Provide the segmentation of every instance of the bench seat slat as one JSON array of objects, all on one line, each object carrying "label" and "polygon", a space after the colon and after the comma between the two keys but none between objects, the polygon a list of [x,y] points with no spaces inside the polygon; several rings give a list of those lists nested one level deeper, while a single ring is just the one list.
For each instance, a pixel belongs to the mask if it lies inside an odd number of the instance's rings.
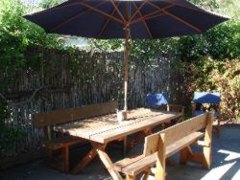
[{"label": "bench seat slat", "polygon": [[129,175],[135,176],[144,170],[148,169],[149,168],[155,164],[156,162],[156,153],[155,153],[153,154],[152,154],[148,156],[141,158],[140,160],[133,163],[127,166],[122,169],[122,172]]},{"label": "bench seat slat", "polygon": [[121,159],[123,160],[118,161],[114,163],[114,167],[113,168],[117,171],[121,172],[123,168],[127,167],[128,166],[131,164],[132,164],[142,159],[143,157],[144,159],[144,155],[137,155],[132,157]]},{"label": "bench seat slat", "polygon": [[[148,168],[149,168],[156,163],[156,153],[144,157],[143,155],[142,155],[135,157],[131,159],[131,158],[124,159],[115,163],[114,164],[114,169],[118,171],[120,171],[126,174],[128,174],[134,176],[138,174],[144,170]],[[183,148],[193,143],[198,139],[204,136],[202,132],[194,132],[179,140],[174,143],[167,146],[166,149],[166,157],[169,157]]]}]

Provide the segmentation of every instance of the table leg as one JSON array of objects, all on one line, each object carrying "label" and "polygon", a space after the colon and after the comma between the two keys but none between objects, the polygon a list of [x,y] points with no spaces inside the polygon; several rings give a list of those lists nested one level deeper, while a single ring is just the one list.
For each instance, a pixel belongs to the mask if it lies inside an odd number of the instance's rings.
[{"label": "table leg", "polygon": [[127,149],[127,137],[128,136],[124,137],[123,142],[123,157],[126,157]]},{"label": "table leg", "polygon": [[107,153],[103,151],[98,149],[97,151],[100,159],[110,174],[114,180],[122,180],[121,176],[118,171],[115,170],[113,166],[113,164]]},{"label": "table leg", "polygon": [[82,160],[76,165],[72,171],[72,173],[76,174],[78,173],[93,160],[97,155],[97,149],[99,149],[103,151],[104,151],[107,145],[108,144],[101,144],[95,143],[91,143],[92,147],[92,149],[88,152],[86,156],[84,156]]}]

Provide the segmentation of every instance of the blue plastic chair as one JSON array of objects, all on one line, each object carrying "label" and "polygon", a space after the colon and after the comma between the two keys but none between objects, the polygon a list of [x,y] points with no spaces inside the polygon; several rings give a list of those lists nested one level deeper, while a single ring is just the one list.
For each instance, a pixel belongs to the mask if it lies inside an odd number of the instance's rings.
[{"label": "blue plastic chair", "polygon": [[167,93],[149,93],[146,98],[146,102],[147,106],[151,108],[162,109],[168,111],[179,112],[183,114],[184,114],[184,107],[181,105],[169,104],[169,98]]},{"label": "blue plastic chair", "polygon": [[[197,108],[196,105],[199,104],[216,104],[218,107],[221,101],[220,94],[221,93],[215,92],[194,92],[194,94],[193,103],[195,104],[195,108],[193,108],[193,116],[196,116],[204,113],[204,111]],[[219,107],[215,113],[215,116],[219,115]]]},{"label": "blue plastic chair", "polygon": [[194,95],[193,102],[198,103],[206,103],[219,104],[221,102],[220,93],[216,92],[194,92]]},{"label": "blue plastic chair", "polygon": [[148,106],[153,107],[158,107],[163,105],[167,105],[169,100],[167,93],[150,93],[152,94],[148,94],[146,98],[146,102]]},{"label": "blue plastic chair", "polygon": [[217,131],[219,135],[220,133],[220,107],[221,97],[220,93],[216,92],[194,92],[193,102],[192,107],[192,114],[193,116],[197,116],[202,114],[206,112],[206,111],[210,111],[210,109],[206,110],[205,109],[201,109],[200,106],[203,104],[209,104],[214,105],[214,115],[217,120]]}]

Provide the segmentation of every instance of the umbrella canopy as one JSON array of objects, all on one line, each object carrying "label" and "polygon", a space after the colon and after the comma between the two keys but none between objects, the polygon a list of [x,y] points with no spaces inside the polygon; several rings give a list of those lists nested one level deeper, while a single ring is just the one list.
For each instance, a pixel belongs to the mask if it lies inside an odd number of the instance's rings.
[{"label": "umbrella canopy", "polygon": [[124,109],[127,110],[127,92],[128,70],[128,61],[129,39],[150,39],[168,37],[202,33],[215,25],[227,20],[227,18],[213,14],[197,7],[185,0],[103,0],[70,0],[52,8],[30,15],[25,16],[25,18],[41,26],[46,32],[69,35],[74,35],[84,37],[103,39],[121,38],[125,38],[125,54],[124,63],[125,67],[124,84]]}]

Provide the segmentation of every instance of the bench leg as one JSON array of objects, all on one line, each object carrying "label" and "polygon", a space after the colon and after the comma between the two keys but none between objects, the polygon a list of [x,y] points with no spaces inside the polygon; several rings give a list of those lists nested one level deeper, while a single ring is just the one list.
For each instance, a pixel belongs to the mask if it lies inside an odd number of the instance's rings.
[{"label": "bench leg", "polygon": [[157,153],[156,171],[155,178],[157,180],[165,180],[165,176],[166,162],[166,155],[165,157],[166,152],[166,148],[164,142],[165,144],[165,134],[161,134],[159,140],[159,151]]},{"label": "bench leg", "polygon": [[185,164],[186,164],[187,161],[191,161],[193,162],[202,164],[204,168],[209,169],[211,165],[211,147],[209,146],[204,146],[203,149],[203,153],[193,153],[190,147],[189,146],[185,148],[180,151],[180,163]]},{"label": "bench leg", "polygon": [[151,168],[143,172],[143,174],[141,178],[141,180],[147,180],[151,172]]},{"label": "bench leg", "polygon": [[188,146],[186,147],[181,150],[180,151],[180,162],[181,164],[185,164],[188,162],[186,161],[191,161],[197,163],[202,163],[203,159],[203,154],[201,153],[193,153],[191,148],[192,147]]},{"label": "bench leg", "polygon": [[[69,146],[65,146],[65,147],[58,149],[54,150],[50,149],[46,149],[47,153],[47,161],[49,165],[53,168],[61,171],[67,173],[69,172]],[[54,153],[56,152],[57,154]]]},{"label": "bench leg", "polygon": [[69,172],[69,147],[67,146],[65,147],[64,147],[63,151],[64,165],[64,172],[67,172],[65,173]]},{"label": "bench leg", "polygon": [[186,164],[186,163],[190,158],[193,154],[191,149],[188,145],[187,147],[181,150],[180,151],[180,163],[182,164]]},{"label": "bench leg", "polygon": [[210,169],[211,163],[211,147],[204,147],[203,150],[203,160],[202,164],[203,162],[203,167],[207,169]]},{"label": "bench leg", "polygon": [[214,118],[213,113],[208,115],[208,119],[205,133],[204,140],[204,142],[209,146],[204,146],[203,149],[203,154],[204,158],[203,165],[204,168],[210,169],[212,159],[211,155],[212,139],[212,123]]}]

